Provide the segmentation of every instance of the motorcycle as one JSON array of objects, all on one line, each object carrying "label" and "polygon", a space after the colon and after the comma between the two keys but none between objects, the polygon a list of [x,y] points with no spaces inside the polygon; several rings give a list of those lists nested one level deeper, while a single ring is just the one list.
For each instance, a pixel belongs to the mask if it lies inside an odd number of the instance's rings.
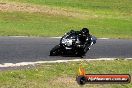
[{"label": "motorcycle", "polygon": [[79,35],[74,32],[69,32],[67,33],[60,39],[60,43],[53,48],[52,48],[50,52],[50,56],[60,56],[58,55],[63,56],[70,56],[81,57],[85,56],[85,55],[90,48],[90,46],[91,46],[96,43],[96,39],[97,41],[96,37],[91,35],[90,39],[89,40],[88,36],[84,44],[82,45],[80,40],[79,37],[81,35]]}]

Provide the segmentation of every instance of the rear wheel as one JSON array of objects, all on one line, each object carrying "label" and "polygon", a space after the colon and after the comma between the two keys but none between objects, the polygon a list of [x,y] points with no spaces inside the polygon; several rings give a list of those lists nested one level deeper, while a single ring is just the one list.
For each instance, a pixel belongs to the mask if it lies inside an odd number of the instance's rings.
[{"label": "rear wheel", "polygon": [[75,55],[79,57],[83,57],[85,53],[83,48],[78,48],[75,54]]}]

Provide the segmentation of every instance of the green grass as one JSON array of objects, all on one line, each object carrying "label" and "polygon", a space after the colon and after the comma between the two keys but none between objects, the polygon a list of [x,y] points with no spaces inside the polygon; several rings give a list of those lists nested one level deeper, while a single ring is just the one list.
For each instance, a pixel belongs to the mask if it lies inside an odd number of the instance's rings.
[{"label": "green grass", "polygon": [[131,0],[106,0],[108,1],[104,0],[7,0],[10,1],[15,1],[19,2],[30,3],[42,5],[48,5],[53,6],[64,7],[68,8],[66,7],[81,9],[87,9],[85,10],[89,9],[92,10],[90,9],[95,10],[109,10],[113,11],[113,10],[117,11],[115,10],[127,12],[131,10],[132,10],[131,6],[132,2]]},{"label": "green grass", "polygon": [[90,19],[88,20],[84,19],[79,19],[70,17],[62,16],[54,16],[41,13],[42,14],[38,13],[31,14],[33,13],[15,12],[0,12],[0,35],[3,36],[9,35],[7,36],[15,35],[19,35],[36,36],[60,36],[71,29],[75,29],[78,30],[82,28],[82,27],[86,27],[90,28],[90,33],[98,37],[102,37],[119,38],[132,38],[132,29],[131,31],[132,25],[131,26],[132,20],[117,19],[107,18],[103,19],[97,18]]},{"label": "green grass", "polygon": [[[128,74],[132,75],[132,61],[122,60],[116,60],[112,61],[92,61],[86,62],[88,61],[78,62],[61,63],[49,64],[44,64],[38,65],[38,66],[31,69],[15,70],[1,71],[0,74],[0,88],[70,88],[79,88],[80,86],[76,83],[75,79],[78,71],[79,65],[82,64],[83,68],[87,69],[86,70],[86,73],[93,74]],[[128,84],[87,84],[83,86],[80,87],[85,88],[105,88],[103,87],[112,88],[130,88],[132,87],[132,83]]]},{"label": "green grass", "polygon": [[102,0],[4,0],[6,1],[0,0],[2,2],[15,2],[28,3],[32,5],[33,6],[35,6],[35,4],[42,6],[47,6],[50,8],[57,8],[57,12],[65,11],[65,9],[67,13],[71,14],[71,16],[65,15],[60,13],[58,14],[51,13],[53,14],[39,12],[41,13],[33,13],[14,11],[16,12],[0,12],[0,36],[22,35],[33,36],[62,36],[63,34],[71,29],[79,30],[84,27],[88,27],[90,30],[91,34],[92,34],[98,37],[117,38],[132,38],[132,4],[131,6],[132,2],[131,0],[106,0],[108,1]]}]

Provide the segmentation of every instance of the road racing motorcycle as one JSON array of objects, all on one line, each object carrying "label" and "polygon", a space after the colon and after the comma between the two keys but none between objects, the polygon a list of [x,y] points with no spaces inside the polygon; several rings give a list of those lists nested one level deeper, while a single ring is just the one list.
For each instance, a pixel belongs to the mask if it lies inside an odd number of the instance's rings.
[{"label": "road racing motorcycle", "polygon": [[97,39],[96,37],[91,35],[91,36],[86,38],[86,40],[84,44],[81,44],[82,41],[80,39],[81,34],[80,36],[77,32],[70,32],[66,33],[60,40],[60,43],[51,49],[50,54],[50,56],[70,56],[81,57],[85,56],[85,55],[90,48],[90,46],[94,45],[95,44]]}]

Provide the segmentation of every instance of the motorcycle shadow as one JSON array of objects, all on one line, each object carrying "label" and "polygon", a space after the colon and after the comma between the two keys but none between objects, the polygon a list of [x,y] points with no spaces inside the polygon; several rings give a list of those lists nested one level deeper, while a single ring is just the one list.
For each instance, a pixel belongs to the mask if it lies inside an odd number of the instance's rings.
[{"label": "motorcycle shadow", "polygon": [[[86,56],[82,56],[72,55],[56,55],[54,56],[66,57],[78,57],[76,58],[80,57],[78,58],[84,58]],[[52,56],[54,55],[50,55],[48,56]]]}]

